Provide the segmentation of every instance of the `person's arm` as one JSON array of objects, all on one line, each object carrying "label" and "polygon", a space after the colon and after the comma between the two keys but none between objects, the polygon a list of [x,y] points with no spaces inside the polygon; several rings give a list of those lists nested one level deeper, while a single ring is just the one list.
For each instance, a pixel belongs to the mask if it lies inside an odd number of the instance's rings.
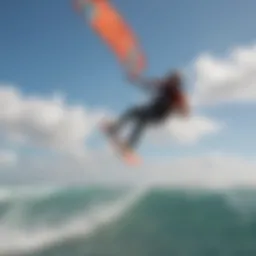
[{"label": "person's arm", "polygon": [[134,77],[128,76],[128,80],[132,83],[135,84],[144,89],[152,91],[152,90],[156,90],[161,84],[162,83],[161,79],[148,79],[141,77]]}]

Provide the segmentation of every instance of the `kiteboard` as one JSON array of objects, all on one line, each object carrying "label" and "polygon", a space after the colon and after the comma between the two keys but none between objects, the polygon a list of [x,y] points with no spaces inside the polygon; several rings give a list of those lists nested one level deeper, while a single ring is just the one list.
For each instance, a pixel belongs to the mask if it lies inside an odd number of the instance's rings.
[{"label": "kiteboard", "polygon": [[130,150],[127,149],[124,144],[117,136],[110,134],[109,129],[110,124],[111,126],[111,122],[107,120],[105,120],[101,125],[101,129],[103,133],[107,138],[110,143],[114,148],[118,154],[127,165],[132,166],[139,166],[141,163],[141,158],[134,151]]}]

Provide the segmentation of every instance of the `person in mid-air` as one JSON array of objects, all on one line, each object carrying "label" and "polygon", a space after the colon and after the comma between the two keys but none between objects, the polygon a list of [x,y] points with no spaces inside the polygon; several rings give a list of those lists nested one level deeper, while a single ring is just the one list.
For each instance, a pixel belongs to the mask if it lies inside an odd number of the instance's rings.
[{"label": "person in mid-air", "polygon": [[122,143],[126,153],[132,152],[135,147],[136,147],[140,137],[145,128],[150,124],[159,123],[167,119],[172,113],[177,112],[185,116],[186,116],[190,113],[188,104],[182,84],[182,78],[180,73],[176,71],[170,73],[165,77],[161,79],[157,79],[147,80],[142,78],[136,77],[128,77],[134,82],[146,89],[150,89],[153,93],[154,96],[152,101],[148,104],[140,106],[136,106],[129,109],[123,114],[119,118],[117,121],[108,123],[105,128],[110,136],[117,136],[117,134],[125,124],[131,121],[135,124],[134,128],[126,141]]}]

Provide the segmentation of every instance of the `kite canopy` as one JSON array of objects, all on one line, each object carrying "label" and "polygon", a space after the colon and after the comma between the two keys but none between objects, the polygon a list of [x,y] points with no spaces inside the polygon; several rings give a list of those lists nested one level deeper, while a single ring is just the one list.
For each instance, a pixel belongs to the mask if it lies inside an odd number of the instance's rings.
[{"label": "kite canopy", "polygon": [[90,25],[99,35],[102,39],[112,50],[122,65],[128,73],[136,75],[140,74],[144,70],[145,66],[145,60],[142,52],[137,41],[136,37],[128,25],[124,20],[119,12],[110,4],[108,0],[75,0],[75,8],[82,13]]}]

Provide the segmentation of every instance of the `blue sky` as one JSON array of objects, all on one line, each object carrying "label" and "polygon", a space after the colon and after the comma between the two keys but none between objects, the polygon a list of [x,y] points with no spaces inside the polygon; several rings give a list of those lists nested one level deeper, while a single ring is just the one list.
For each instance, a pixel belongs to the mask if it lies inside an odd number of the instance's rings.
[{"label": "blue sky", "polygon": [[[50,95],[54,92],[64,92],[69,102],[82,104],[92,108],[97,107],[107,108],[119,113],[141,96],[140,91],[126,82],[124,75],[114,56],[77,13],[72,8],[70,0],[43,0],[39,1],[29,0],[16,1],[12,0],[2,0],[0,4],[0,82],[5,83],[14,83],[26,94]],[[252,0],[243,1],[229,0],[206,1],[202,0],[192,1],[187,0],[177,1],[164,0],[158,1],[143,0],[139,1],[128,1],[114,0],[113,3],[123,15],[128,23],[132,26],[139,38],[148,59],[148,66],[147,75],[151,76],[164,74],[170,69],[178,67],[183,68],[190,64],[203,52],[209,52],[216,55],[221,55],[227,52],[231,47],[247,45],[253,43],[255,39],[255,27],[256,19],[255,14],[256,2]],[[217,136],[208,138],[196,147],[168,146],[173,155],[186,154],[208,150],[223,150],[247,155],[256,150],[256,144],[252,137],[255,130],[255,105],[247,105],[227,104],[210,108],[200,109],[201,112],[226,123],[228,128]],[[253,121],[253,125],[249,125],[247,121]]]}]

